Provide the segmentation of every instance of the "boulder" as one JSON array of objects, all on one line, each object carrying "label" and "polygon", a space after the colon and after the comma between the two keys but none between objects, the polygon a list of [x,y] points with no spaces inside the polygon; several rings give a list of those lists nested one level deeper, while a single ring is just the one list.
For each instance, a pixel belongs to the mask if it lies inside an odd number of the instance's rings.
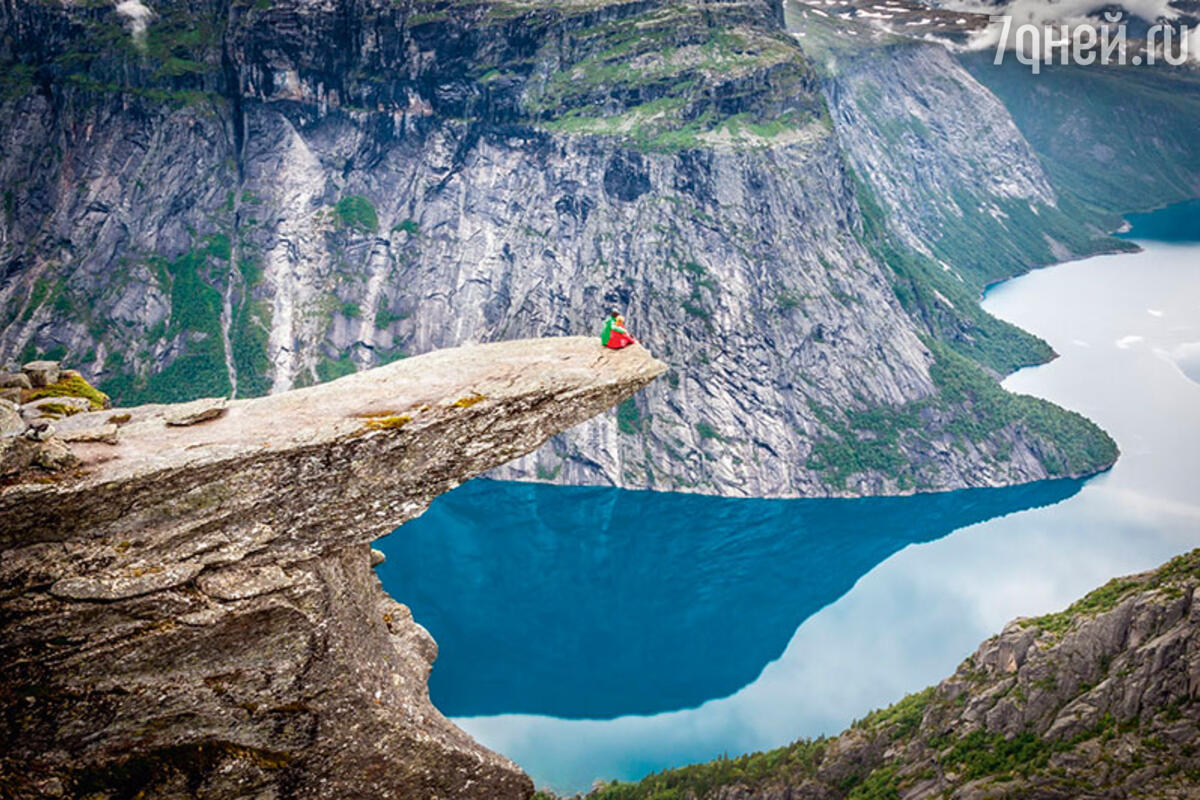
[{"label": "boulder", "polygon": [[57,396],[44,398],[22,405],[20,414],[28,421],[39,419],[57,419],[88,411],[92,408],[91,404],[86,398],[67,396]]},{"label": "boulder", "polygon": [[6,388],[0,389],[0,399],[1,399],[11,402],[16,405],[20,404],[22,393],[22,389],[15,387]]},{"label": "boulder", "polygon": [[113,423],[107,423],[90,427],[65,430],[60,431],[59,437],[62,441],[72,443],[84,443],[93,442],[116,445],[119,440],[119,427]]},{"label": "boulder", "polygon": [[60,376],[60,363],[56,361],[31,361],[21,368],[33,388],[48,386],[57,382]]},{"label": "boulder", "polygon": [[226,402],[224,398],[204,398],[175,406],[165,418],[166,426],[188,426],[218,418],[224,414],[226,409]]},{"label": "boulder", "polygon": [[385,562],[386,558],[384,553],[374,548],[370,548],[370,564],[372,568],[377,567]]},{"label": "boulder", "polygon": [[48,420],[40,419],[31,423],[24,434],[24,438],[34,441],[45,441],[55,434],[55,428]]},{"label": "boulder", "polygon": [[42,440],[19,436],[0,439],[0,476],[9,476],[19,474],[33,467],[55,472],[74,467],[80,464],[80,460],[63,440],[53,437]]},{"label": "boulder", "polygon": [[80,465],[80,459],[73,453],[68,445],[56,436],[41,442],[33,459],[33,465],[49,471],[60,471]]},{"label": "boulder", "polygon": [[0,374],[0,389],[29,389],[33,387],[30,379],[25,373],[18,373],[4,372]]},{"label": "boulder", "polygon": [[0,436],[6,437],[18,435],[25,431],[26,425],[17,408],[14,404],[6,400],[0,400]]},{"label": "boulder", "polygon": [[39,444],[25,437],[9,437],[0,439],[0,477],[5,477],[21,473],[31,465],[38,450]]}]

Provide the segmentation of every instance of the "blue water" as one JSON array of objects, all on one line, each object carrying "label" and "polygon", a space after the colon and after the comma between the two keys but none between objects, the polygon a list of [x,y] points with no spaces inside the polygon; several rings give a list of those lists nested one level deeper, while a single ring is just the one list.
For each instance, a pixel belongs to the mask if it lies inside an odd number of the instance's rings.
[{"label": "blue water", "polygon": [[1040,270],[992,288],[983,302],[989,311],[1045,338],[1062,357],[1008,377],[1006,388],[1047,398],[1093,418],[1116,438],[1123,455],[1111,471],[1093,479],[902,498],[847,500],[740,500],[642,492],[474,481],[436,500],[428,513],[377,543],[389,558],[379,571],[386,589],[431,630],[441,649],[431,677],[432,700],[472,736],[522,765],[539,785],[565,792],[586,790],[595,778],[632,779],[665,767],[781,745],[802,736],[838,733],[853,719],[946,677],[977,645],[1013,617],[1056,611],[1113,576],[1147,569],[1200,544],[1200,219],[1194,203],[1135,219],[1131,235],[1143,251],[1092,258]]},{"label": "blue water", "polygon": [[1200,240],[1200,198],[1166,207],[1152,212],[1131,215],[1127,217],[1131,229],[1122,234],[1124,238],[1176,243],[1188,243]]},{"label": "blue water", "polygon": [[1055,503],[1079,491],[1080,481],[1058,481],[998,490],[974,490],[911,497],[852,500],[749,500],[605,488],[571,487],[478,480],[438,499],[426,514],[379,544],[389,558],[377,571],[389,593],[404,600],[439,643],[440,656],[430,680],[431,697],[440,710],[453,717],[518,712],[565,717],[605,718],[686,708],[732,693],[753,681],[767,663],[779,657],[802,621],[849,590],[858,578],[906,545],[934,540],[962,527],[1016,511]]}]

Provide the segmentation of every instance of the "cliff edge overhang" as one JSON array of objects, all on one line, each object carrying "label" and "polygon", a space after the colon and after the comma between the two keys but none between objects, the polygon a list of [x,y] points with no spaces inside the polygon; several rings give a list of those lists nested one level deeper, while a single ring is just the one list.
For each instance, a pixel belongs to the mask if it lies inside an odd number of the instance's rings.
[{"label": "cliff edge overhang", "polygon": [[232,797],[288,794],[307,797],[524,796],[533,788],[516,765],[478,745],[442,717],[429,702],[426,681],[437,647],[404,606],[386,596],[370,568],[369,542],[420,514],[439,493],[541,445],[546,439],[625,400],[666,369],[640,347],[608,352],[592,338],[573,337],[508,342],[438,351],[304,389],[252,400],[147,406],[75,415],[68,420],[75,431],[119,425],[119,436],[93,441],[78,435],[72,446],[82,466],[53,480],[20,482],[0,489],[0,705],[10,747],[0,758],[0,789],[17,797],[115,792]]}]

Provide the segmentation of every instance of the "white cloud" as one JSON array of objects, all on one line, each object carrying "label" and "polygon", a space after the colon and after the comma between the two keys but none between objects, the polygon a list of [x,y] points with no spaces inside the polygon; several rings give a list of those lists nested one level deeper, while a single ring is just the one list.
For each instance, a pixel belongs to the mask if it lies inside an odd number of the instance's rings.
[{"label": "white cloud", "polygon": [[[947,9],[991,16],[1011,16],[1013,28],[1009,33],[1007,44],[1008,49],[1016,49],[1015,34],[1017,26],[1029,24],[1038,27],[1065,25],[1071,30],[1084,27],[1102,31],[1108,24],[1104,15],[1115,7],[1111,0],[1011,0],[992,5],[982,0],[949,0],[939,5]],[[1113,22],[1111,30],[1115,37],[1118,26],[1135,17],[1150,23],[1179,20],[1180,12],[1173,5],[1171,0],[1120,0],[1115,5],[1125,11],[1121,21]],[[993,49],[1000,42],[1004,24],[997,21],[971,33],[966,48],[974,50]],[[1190,29],[1188,52],[1194,60],[1200,60],[1200,26]],[[1036,57],[1039,53],[1029,53]]]}]

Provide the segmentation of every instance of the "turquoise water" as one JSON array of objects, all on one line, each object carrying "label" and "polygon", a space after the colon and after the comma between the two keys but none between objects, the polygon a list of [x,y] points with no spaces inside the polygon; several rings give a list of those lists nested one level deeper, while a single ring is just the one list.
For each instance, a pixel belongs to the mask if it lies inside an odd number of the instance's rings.
[{"label": "turquoise water", "polygon": [[1062,357],[1008,377],[1008,389],[1041,396],[1092,417],[1115,437],[1123,453],[1113,470],[1091,480],[902,498],[850,500],[738,500],[600,489],[472,482],[438,499],[426,514],[377,544],[389,557],[379,572],[389,593],[411,606],[441,645],[430,683],[433,700],[479,741],[513,758],[540,784],[566,792],[587,789],[594,778],[635,778],[655,769],[783,744],[799,737],[839,732],[853,719],[945,677],[981,642],[1014,617],[1055,611],[1113,576],[1150,568],[1200,543],[1200,218],[1192,209],[1174,207],[1137,222],[1132,234],[1144,251],[1099,257],[1039,270],[991,289],[985,308],[1045,338]]},{"label": "turquoise water", "polygon": [[1200,198],[1176,204],[1148,213],[1130,215],[1127,219],[1131,226],[1130,230],[1121,235],[1125,238],[1149,240],[1160,242],[1182,243],[1195,242],[1200,238]]},{"label": "turquoise water", "polygon": [[551,486],[478,480],[440,498],[425,515],[382,543],[388,559],[377,571],[390,593],[406,602],[439,643],[441,656],[430,678],[431,698],[446,715],[463,716],[517,712],[567,717],[605,718],[688,708],[731,693],[754,681],[767,663],[779,657],[802,621],[846,592],[864,573],[909,544],[934,540],[966,525],[1062,500],[1080,490],[1079,481],[1059,481],[999,490],[975,490],[913,497],[852,500],[750,500],[600,488]]}]

